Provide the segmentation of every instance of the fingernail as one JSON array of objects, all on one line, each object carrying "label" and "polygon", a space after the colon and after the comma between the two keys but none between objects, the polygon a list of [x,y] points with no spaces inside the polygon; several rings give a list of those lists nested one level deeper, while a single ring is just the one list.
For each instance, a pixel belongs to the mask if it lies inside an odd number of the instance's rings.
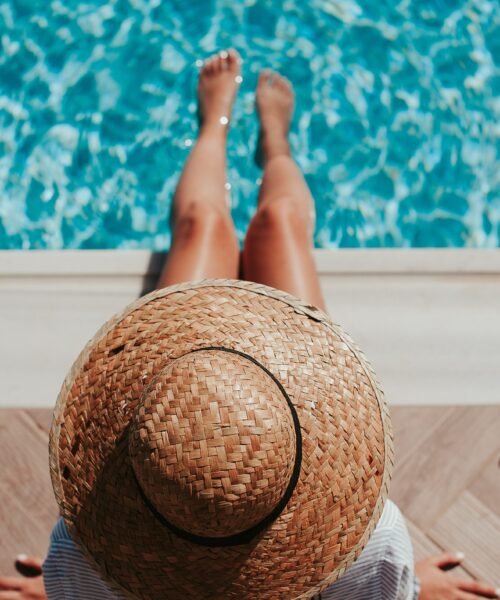
[{"label": "fingernail", "polygon": [[28,557],[28,555],[24,553],[21,553],[17,555],[16,558],[17,561],[23,561],[27,559]]},{"label": "fingernail", "polygon": [[500,588],[497,588],[495,591],[495,592],[498,598],[499,597],[500,599]]},{"label": "fingernail", "polygon": [[457,552],[455,555],[457,559],[461,561],[464,560],[465,556],[466,555],[462,552]]}]

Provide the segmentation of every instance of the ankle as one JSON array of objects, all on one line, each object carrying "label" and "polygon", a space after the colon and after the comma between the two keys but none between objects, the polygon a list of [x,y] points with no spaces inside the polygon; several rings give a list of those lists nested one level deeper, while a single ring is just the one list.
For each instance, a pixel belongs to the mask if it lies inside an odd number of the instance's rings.
[{"label": "ankle", "polygon": [[228,121],[227,123],[223,122],[219,119],[206,119],[201,125],[199,131],[199,137],[223,138],[224,140],[227,136],[229,127]]},{"label": "ankle", "polygon": [[286,156],[291,157],[290,145],[286,136],[275,136],[271,134],[262,132],[260,141],[262,154],[265,163],[278,156]]}]

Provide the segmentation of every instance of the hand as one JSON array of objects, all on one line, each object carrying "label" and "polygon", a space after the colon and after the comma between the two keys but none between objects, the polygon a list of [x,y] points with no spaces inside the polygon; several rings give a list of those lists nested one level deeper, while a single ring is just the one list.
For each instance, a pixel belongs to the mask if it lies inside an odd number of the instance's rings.
[{"label": "hand", "polygon": [[417,562],[415,566],[415,573],[420,580],[421,588],[419,600],[476,600],[479,598],[500,598],[500,590],[496,590],[491,586],[478,582],[460,579],[445,572],[457,566],[462,562],[464,557],[462,553],[456,554],[447,553]]},{"label": "hand", "polygon": [[17,559],[15,564],[18,571],[29,576],[26,577],[0,577],[0,600],[47,600],[42,573],[42,559],[20,555]]}]

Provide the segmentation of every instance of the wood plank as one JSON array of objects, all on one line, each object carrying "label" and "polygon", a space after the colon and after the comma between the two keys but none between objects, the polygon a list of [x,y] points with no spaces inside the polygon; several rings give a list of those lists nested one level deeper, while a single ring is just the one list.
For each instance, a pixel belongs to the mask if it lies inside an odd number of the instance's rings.
[{"label": "wood plank", "polygon": [[487,462],[478,475],[468,487],[469,492],[478,498],[482,503],[499,516],[500,516],[500,434],[499,437],[499,444],[497,452],[492,455]]},{"label": "wood plank", "polygon": [[29,409],[24,409],[25,413],[34,421],[42,433],[46,434],[47,444],[48,442],[48,434],[50,430],[52,420],[53,410],[52,408],[27,408]]},{"label": "wood plank", "polygon": [[444,552],[444,549],[433,541],[414,523],[408,518],[406,518],[406,523],[412,540],[415,562]]},{"label": "wood plank", "polygon": [[13,557],[20,552],[45,556],[51,529],[58,516],[58,510],[51,485],[48,460],[48,450],[46,438],[35,425],[32,419],[21,410],[3,408],[0,412],[0,471],[2,475],[0,482],[0,520],[4,525],[0,539],[0,573],[5,575],[14,574]]},{"label": "wood plank", "polygon": [[407,516],[425,532],[430,528],[447,508],[474,479],[478,471],[490,458],[498,446],[498,432],[500,428],[500,406],[485,406],[483,407],[455,407],[445,420],[436,427],[431,436],[423,440],[415,446],[413,454],[397,466],[397,475],[391,485],[391,496]]},{"label": "wood plank", "polygon": [[[416,525],[408,519],[405,519],[412,541],[415,562],[450,551],[449,548],[444,548],[432,540]],[[472,575],[460,566],[448,572],[457,577],[467,580],[471,580],[473,579]]]},{"label": "wood plank", "polygon": [[500,574],[498,566],[500,562],[500,517],[494,513],[469,492],[465,490],[460,496],[439,519],[428,532],[428,536],[439,545],[465,552],[464,566],[476,577],[494,586],[500,586]]},{"label": "wood plank", "polygon": [[398,468],[407,458],[412,456],[416,447],[430,437],[437,426],[450,416],[454,407],[416,406],[407,407],[397,406],[393,406],[390,411],[393,427],[395,447],[396,467],[394,477],[398,478]]}]

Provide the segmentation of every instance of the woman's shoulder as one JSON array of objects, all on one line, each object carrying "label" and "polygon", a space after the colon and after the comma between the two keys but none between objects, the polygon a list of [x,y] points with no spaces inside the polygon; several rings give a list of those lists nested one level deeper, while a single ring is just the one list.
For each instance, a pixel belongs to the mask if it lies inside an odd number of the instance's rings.
[{"label": "woman's shoulder", "polygon": [[321,594],[321,598],[327,600],[343,600],[347,598],[354,600],[392,600],[403,598],[413,598],[414,583],[413,578],[413,555],[411,543],[403,515],[395,503],[387,499],[378,522],[361,554],[346,570],[344,574]]},{"label": "woman's shoulder", "polygon": [[405,520],[398,506],[391,500],[387,499],[384,504],[384,508],[375,530],[388,529],[392,529],[400,527],[405,524]]},{"label": "woman's shoulder", "polygon": [[397,505],[390,500],[386,500],[382,514],[369,540],[364,553],[372,556],[372,560],[375,556],[378,560],[409,564],[413,564],[413,550],[411,540],[405,519]]},{"label": "woman's shoulder", "polygon": [[42,565],[42,571],[48,600],[80,600],[83,596],[87,600],[118,600],[119,596],[115,594],[88,561],[78,546],[72,539],[67,529],[64,519],[60,517],[55,524],[52,530],[48,553]]},{"label": "woman's shoulder", "polygon": [[60,516],[54,526],[52,530],[50,538],[51,542],[54,542],[64,540],[72,541],[63,518]]}]

